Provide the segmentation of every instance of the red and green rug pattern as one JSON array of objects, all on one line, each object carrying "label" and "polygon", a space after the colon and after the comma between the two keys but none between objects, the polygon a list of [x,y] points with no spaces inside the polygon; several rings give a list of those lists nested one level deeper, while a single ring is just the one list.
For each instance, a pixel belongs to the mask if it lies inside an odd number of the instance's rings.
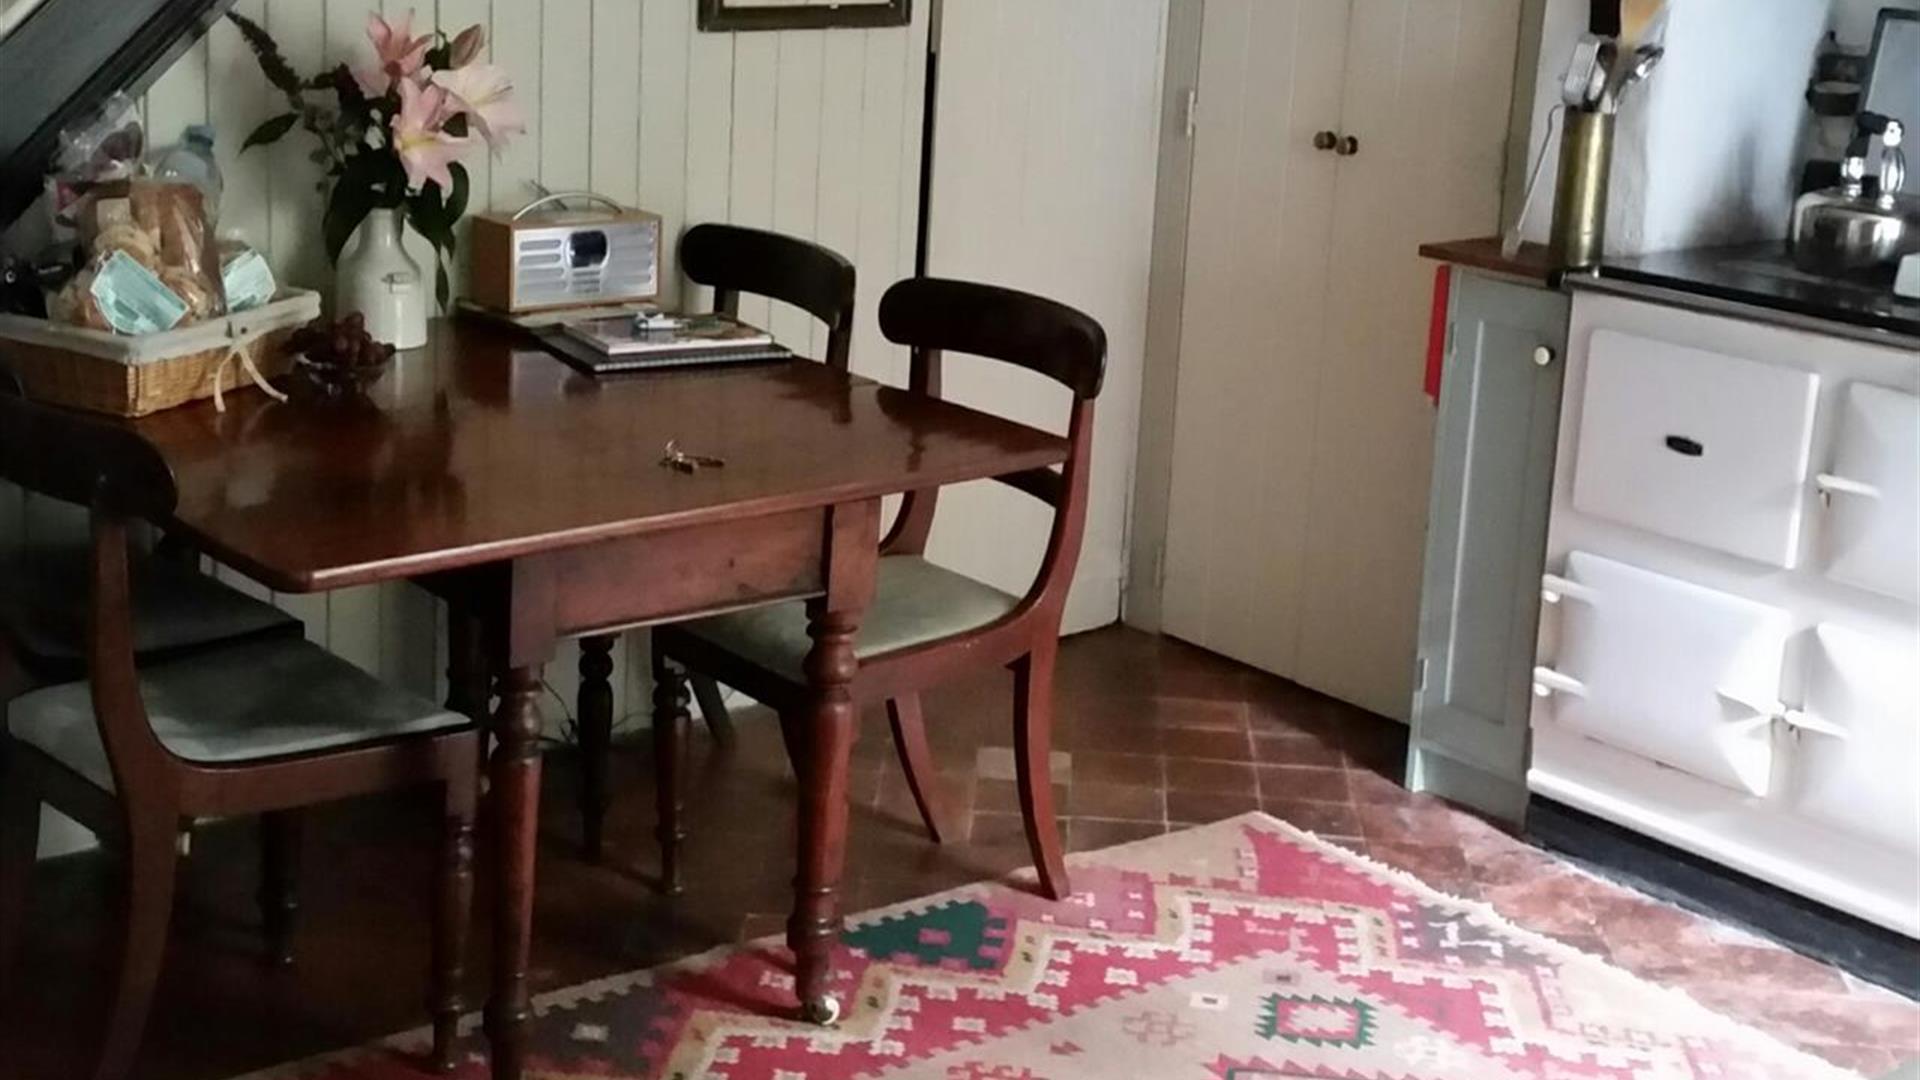
[{"label": "red and green rug pattern", "polygon": [[[682,963],[546,995],[539,1003],[530,1080],[837,1080],[908,1077],[935,1080],[1277,1080],[1282,1077],[1357,1080],[1736,1080],[1854,1077],[1580,952],[1513,926],[1480,904],[1459,900],[1261,814],[1078,857],[1072,898],[1052,904],[1013,884],[980,884],[852,919],[835,969],[844,1016],[831,1030],[791,1022],[792,980],[786,952],[773,943],[718,950]],[[418,1080],[418,1033],[376,1046],[257,1075],[256,1080]],[[484,1044],[473,1034],[461,1080],[485,1078]]]}]

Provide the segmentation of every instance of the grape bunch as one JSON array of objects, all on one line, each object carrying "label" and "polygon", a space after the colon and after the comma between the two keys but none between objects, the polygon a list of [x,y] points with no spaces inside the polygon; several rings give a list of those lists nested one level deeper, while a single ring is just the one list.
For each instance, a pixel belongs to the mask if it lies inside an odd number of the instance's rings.
[{"label": "grape bunch", "polygon": [[303,355],[315,366],[349,372],[359,369],[376,369],[385,365],[394,355],[395,346],[375,341],[366,330],[364,316],[356,312],[331,322],[318,318],[295,331],[287,343],[293,352]]},{"label": "grape bunch", "polygon": [[288,348],[305,359],[299,364],[308,377],[333,394],[375,381],[394,357],[394,346],[373,340],[367,329],[367,317],[357,311],[328,323],[323,316],[288,335]]},{"label": "grape bunch", "polygon": [[350,369],[357,367],[379,367],[394,357],[394,345],[377,343],[367,331],[367,317],[356,311],[330,323],[324,319],[315,319],[294,333],[288,344],[295,352],[320,365]]}]

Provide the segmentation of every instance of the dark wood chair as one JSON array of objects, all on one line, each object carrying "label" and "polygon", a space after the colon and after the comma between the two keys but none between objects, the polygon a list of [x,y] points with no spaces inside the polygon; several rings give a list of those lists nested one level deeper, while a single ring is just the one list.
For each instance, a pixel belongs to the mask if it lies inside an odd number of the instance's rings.
[{"label": "dark wood chair", "polygon": [[[914,279],[893,285],[882,300],[879,325],[889,340],[912,348],[911,392],[940,397],[944,352],[958,352],[1011,364],[1051,378],[1071,391],[1070,455],[1062,470],[1040,469],[999,477],[1002,482],[1055,508],[1055,518],[1039,575],[1025,597],[1012,596],[930,563],[923,557],[934,516],[937,488],[909,493],[882,547],[875,598],[862,619],[855,650],[860,663],[851,688],[856,703],[886,701],[895,745],[922,818],[938,840],[944,817],[924,728],[920,691],[947,680],[1002,665],[1015,675],[1014,736],[1017,777],[1027,837],[1042,890],[1057,900],[1069,892],[1053,805],[1050,756],[1054,671],[1062,613],[1082,542],[1086,511],[1094,404],[1104,377],[1106,342],[1102,328],[1086,315],[1051,300],[989,285],[937,279]],[[677,666],[716,677],[778,710],[796,768],[807,735],[797,715],[808,693],[802,669],[810,645],[805,603],[795,601],[660,628],[653,637],[662,881],[677,890],[681,800],[677,771],[686,700]],[[809,839],[839,845],[844,836]]]},{"label": "dark wood chair", "polygon": [[[842,373],[848,370],[855,302],[855,269],[846,258],[823,246],[778,233],[724,224],[701,224],[686,231],[679,245],[680,268],[690,280],[714,289],[714,310],[736,316],[741,293],[763,296],[799,307],[819,320],[828,329],[824,363]],[[611,685],[613,634],[581,638],[580,679],[576,711],[583,768],[580,795],[585,850],[589,858],[599,862],[603,853],[603,823],[609,803],[608,766],[613,718]],[[691,685],[713,737],[724,746],[732,742],[732,728],[722,693],[714,678],[697,675]]]},{"label": "dark wood chair", "polygon": [[[77,680],[85,676],[86,610],[90,555],[86,539],[38,542],[0,558],[0,679],[0,710],[11,698],[36,687]],[[130,554],[135,609],[132,614],[135,659],[144,663],[180,657],[199,649],[253,638],[303,636],[305,626],[294,616],[225,585],[197,569],[198,554],[162,539],[153,554]],[[282,966],[292,963],[291,937],[299,897],[290,869],[297,864],[298,820],[289,813],[262,816],[261,861],[264,872],[258,896],[268,960]],[[10,370],[0,363],[0,394],[25,397],[24,389]]]},{"label": "dark wood chair", "polygon": [[436,1066],[451,1069],[472,881],[473,818],[478,786],[477,735],[469,719],[387,686],[299,637],[268,636],[138,664],[128,534],[132,520],[166,521],[177,495],[171,473],[153,447],[121,428],[0,394],[0,477],[42,495],[89,507],[92,537],[87,566],[86,680],[41,687],[11,699],[0,744],[0,978],[7,974],[26,910],[42,803],[60,809],[124,853],[128,870],[121,966],[92,1076],[115,1080],[131,1074],[163,958],[183,823],[202,817],[287,813],[322,802],[419,785],[443,786],[445,831],[438,877],[431,999]]}]

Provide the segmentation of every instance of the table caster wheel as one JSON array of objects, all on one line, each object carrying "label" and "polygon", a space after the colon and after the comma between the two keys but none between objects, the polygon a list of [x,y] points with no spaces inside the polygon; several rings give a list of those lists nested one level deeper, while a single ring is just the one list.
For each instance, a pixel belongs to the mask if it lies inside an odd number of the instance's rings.
[{"label": "table caster wheel", "polygon": [[838,999],[832,995],[827,995],[817,1000],[803,1003],[801,1013],[803,1021],[821,1026],[833,1026],[841,1016],[841,1006]]}]

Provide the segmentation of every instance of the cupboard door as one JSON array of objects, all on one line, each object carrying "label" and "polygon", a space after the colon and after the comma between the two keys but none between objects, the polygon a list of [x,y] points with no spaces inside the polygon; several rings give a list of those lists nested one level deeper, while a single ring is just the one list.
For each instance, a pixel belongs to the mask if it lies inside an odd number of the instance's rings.
[{"label": "cupboard door", "polygon": [[1569,303],[1565,294],[1493,280],[1456,269],[1447,331],[1450,343],[1442,382],[1423,584],[1417,685],[1407,783],[1415,791],[1430,791],[1512,821],[1522,817],[1527,794],[1530,671],[1533,663]]},{"label": "cupboard door", "polygon": [[1574,470],[1573,505],[1578,511],[1784,568],[1796,566],[1819,377],[1810,371],[1738,358],[1603,328],[1592,333]]},{"label": "cupboard door", "polygon": [[1207,0],[1203,21],[1163,595],[1163,626],[1170,634],[1276,673],[1294,673],[1313,428],[1313,392],[1325,346],[1326,279],[1338,158],[1313,146],[1315,133],[1338,123],[1349,5],[1342,0]]},{"label": "cupboard door", "polygon": [[1354,152],[1340,159],[1327,318],[1327,343],[1316,384],[1298,389],[1314,396],[1312,483],[1305,518],[1298,681],[1383,715],[1405,719],[1411,710],[1435,415],[1422,390],[1432,266],[1417,256],[1418,244],[1431,238],[1485,235],[1497,232],[1520,11],[1518,0],[1354,0],[1339,126]]},{"label": "cupboard door", "polygon": [[[1162,614],[1166,631],[1397,719],[1410,712],[1434,416],[1421,388],[1431,266],[1418,258],[1417,245],[1436,236],[1484,235],[1497,227],[1520,0],[1207,0],[1204,17]],[[1337,136],[1317,150],[1317,133]]]},{"label": "cupboard door", "polygon": [[1850,384],[1839,420],[1831,471],[1815,479],[1828,505],[1828,575],[1834,580],[1911,602],[1920,596],[1920,397],[1868,384]]},{"label": "cupboard door", "polygon": [[1789,616],[1784,610],[1577,550],[1568,555],[1565,578],[1573,584],[1558,591],[1561,617],[1559,646],[1551,668],[1535,674],[1543,687],[1556,691],[1549,714],[1554,724],[1719,784],[1756,795],[1767,795],[1772,781],[1772,717],[1778,705]]}]

